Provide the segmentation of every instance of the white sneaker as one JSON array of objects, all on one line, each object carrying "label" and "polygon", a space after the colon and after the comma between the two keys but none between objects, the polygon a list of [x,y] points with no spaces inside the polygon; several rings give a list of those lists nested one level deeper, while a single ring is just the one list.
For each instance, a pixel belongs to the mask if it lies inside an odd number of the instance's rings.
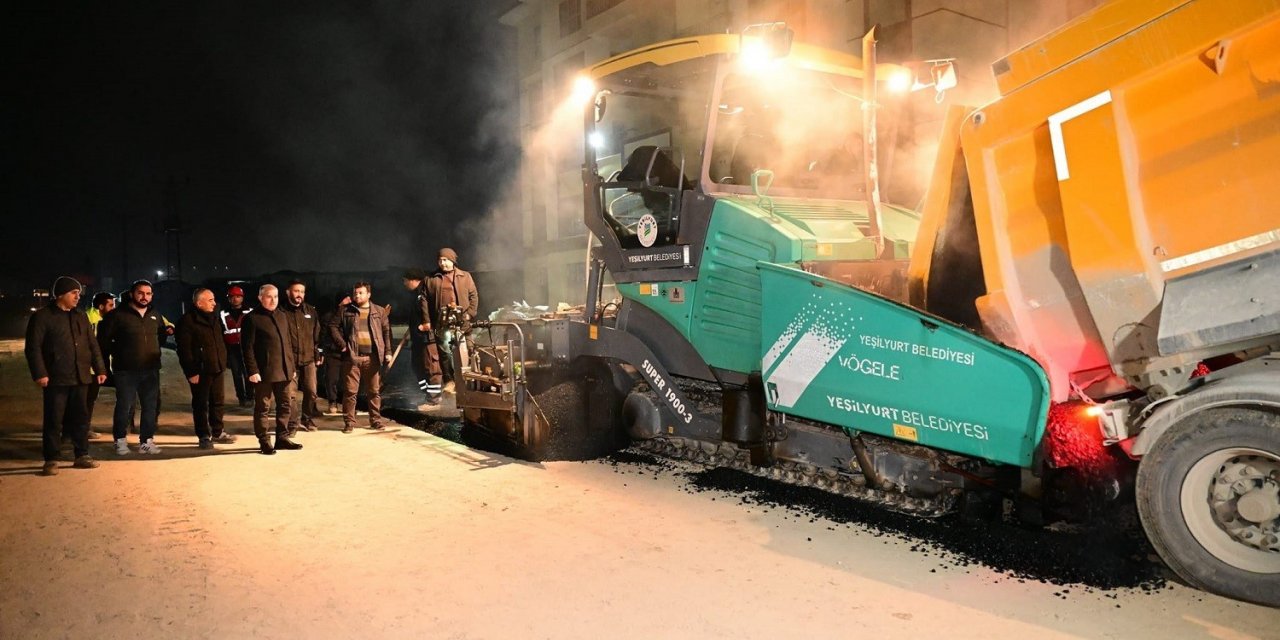
[{"label": "white sneaker", "polygon": [[122,456],[128,455],[130,452],[126,438],[121,438],[114,441],[116,454]]},{"label": "white sneaker", "polygon": [[155,443],[153,438],[146,441],[139,446],[139,454],[158,454],[162,452],[162,449],[157,445]]}]

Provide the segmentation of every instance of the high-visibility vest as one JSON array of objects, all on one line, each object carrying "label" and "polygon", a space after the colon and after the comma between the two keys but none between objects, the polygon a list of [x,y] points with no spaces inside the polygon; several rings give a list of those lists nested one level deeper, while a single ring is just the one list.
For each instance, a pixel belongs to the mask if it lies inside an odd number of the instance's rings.
[{"label": "high-visibility vest", "polygon": [[224,341],[227,345],[239,345],[240,341],[241,325],[245,316],[252,310],[249,308],[243,308],[239,310],[221,310],[220,317],[223,329]]}]

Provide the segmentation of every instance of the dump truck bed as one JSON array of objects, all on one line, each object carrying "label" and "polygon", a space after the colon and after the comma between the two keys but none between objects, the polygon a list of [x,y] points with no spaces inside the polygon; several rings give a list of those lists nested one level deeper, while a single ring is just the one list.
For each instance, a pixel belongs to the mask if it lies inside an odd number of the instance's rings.
[{"label": "dump truck bed", "polygon": [[[953,171],[941,179],[970,187],[931,197],[922,226],[924,233],[946,233],[948,218],[972,215],[985,293],[975,301],[982,329],[989,336],[1032,355],[1047,368],[1055,401],[1092,385],[1103,395],[1129,385],[1144,389],[1187,378],[1196,363],[1208,357],[1275,343],[1280,327],[1280,303],[1274,294],[1280,271],[1280,185],[1280,1],[1216,0],[1145,2],[1121,0],[1108,5],[1007,57],[995,66],[1003,97],[971,113],[958,128],[958,148]],[[917,259],[936,261],[938,252],[964,250],[940,236],[921,246]],[[1223,304],[1225,291],[1240,304]]]}]

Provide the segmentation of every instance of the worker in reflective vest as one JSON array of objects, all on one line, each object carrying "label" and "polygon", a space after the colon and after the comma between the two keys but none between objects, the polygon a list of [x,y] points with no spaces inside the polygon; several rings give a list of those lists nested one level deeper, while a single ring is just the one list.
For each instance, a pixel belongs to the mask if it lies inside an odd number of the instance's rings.
[{"label": "worker in reflective vest", "polygon": [[241,287],[232,285],[227,291],[228,306],[219,313],[228,356],[228,367],[231,371],[237,399],[241,406],[248,406],[252,401],[252,387],[248,386],[243,355],[241,348],[241,324],[251,308],[244,307],[244,292]]}]

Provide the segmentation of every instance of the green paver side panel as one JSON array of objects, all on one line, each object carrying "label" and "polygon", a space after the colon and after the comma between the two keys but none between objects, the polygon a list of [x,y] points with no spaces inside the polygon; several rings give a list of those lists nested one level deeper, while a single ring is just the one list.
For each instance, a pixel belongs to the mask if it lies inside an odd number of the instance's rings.
[{"label": "green paver side panel", "polygon": [[769,302],[761,323],[761,366],[769,409],[856,430],[897,438],[1002,463],[1029,467],[1043,433],[1049,401],[1048,379],[1039,364],[1025,354],[992,342],[962,328],[875,295],[785,265],[760,263],[762,297]]}]

